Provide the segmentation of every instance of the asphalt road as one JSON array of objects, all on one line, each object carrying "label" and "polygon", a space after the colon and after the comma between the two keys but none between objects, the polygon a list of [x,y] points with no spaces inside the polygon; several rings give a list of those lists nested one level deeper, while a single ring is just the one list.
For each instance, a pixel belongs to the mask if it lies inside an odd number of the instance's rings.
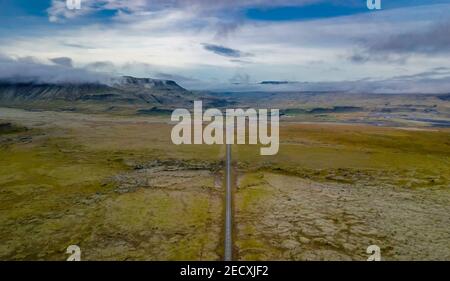
[{"label": "asphalt road", "polygon": [[232,187],[231,180],[231,145],[227,143],[226,148],[226,194],[225,209],[226,207],[225,216],[225,234],[224,257],[224,261],[232,261],[232,198],[231,185]]}]

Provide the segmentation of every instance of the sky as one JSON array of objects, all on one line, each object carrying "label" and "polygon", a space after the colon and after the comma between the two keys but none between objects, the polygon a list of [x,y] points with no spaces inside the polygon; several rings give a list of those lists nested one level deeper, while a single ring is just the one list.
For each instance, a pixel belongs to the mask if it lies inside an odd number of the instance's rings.
[{"label": "sky", "polygon": [[0,0],[0,79],[32,79],[42,81],[102,81],[110,76],[126,75],[174,80],[188,89],[237,90],[253,90],[268,86],[258,84],[262,81],[290,81],[277,86],[270,85],[270,90],[319,90],[336,89],[378,92],[450,92],[450,0],[381,0],[381,10],[369,10],[365,0],[184,0],[81,0],[81,10],[68,10],[65,0]]}]

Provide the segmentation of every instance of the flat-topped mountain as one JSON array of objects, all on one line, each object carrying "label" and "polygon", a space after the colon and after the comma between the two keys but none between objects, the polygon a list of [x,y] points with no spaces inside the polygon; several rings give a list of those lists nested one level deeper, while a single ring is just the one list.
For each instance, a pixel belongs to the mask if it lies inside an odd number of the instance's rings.
[{"label": "flat-topped mountain", "polygon": [[[137,78],[129,76],[122,77],[114,78],[107,84],[85,83],[36,83],[32,82],[26,83],[22,82],[0,81],[0,106],[7,106],[36,109],[83,111],[115,111],[120,112],[148,114],[165,112],[179,107],[190,108],[197,95],[185,89],[172,80],[164,80],[148,78]],[[205,103],[209,102],[218,103],[217,99],[211,98],[207,98]]]},{"label": "flat-topped mountain", "polygon": [[147,78],[139,78],[128,76],[124,76],[120,78],[113,81],[114,85],[119,86],[131,86],[142,87],[150,89],[166,90],[181,91],[185,91],[187,90],[180,86],[174,81],[170,80],[166,80]]},{"label": "flat-topped mountain", "polygon": [[267,81],[263,81],[259,83],[262,85],[276,85],[289,84],[294,82],[286,81],[282,81],[271,80]]}]

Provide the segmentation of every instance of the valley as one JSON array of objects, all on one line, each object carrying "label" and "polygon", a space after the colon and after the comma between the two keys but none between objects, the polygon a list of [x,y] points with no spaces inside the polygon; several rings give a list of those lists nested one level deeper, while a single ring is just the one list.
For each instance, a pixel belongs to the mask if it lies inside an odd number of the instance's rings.
[{"label": "valley", "polygon": [[[285,93],[278,99],[271,93],[222,93],[190,92],[173,87],[160,95],[173,96],[169,100],[144,100],[152,95],[159,96],[152,81],[127,78],[128,89],[101,90],[75,86],[69,96],[79,98],[69,99],[63,95],[69,89],[40,88],[31,94],[8,88],[0,102],[0,260],[65,260],[68,245],[80,245],[83,260],[224,260],[225,145],[173,145],[170,133],[174,124],[169,115],[176,106],[191,109],[195,99],[203,100],[205,109],[217,106],[221,112],[230,104],[235,108],[280,108],[280,148],[276,155],[260,156],[261,145],[232,145],[233,197],[233,258],[237,260],[365,260],[367,246],[378,245],[384,260],[449,260],[450,153],[449,102],[441,95],[359,95],[323,93]],[[121,110],[107,110],[112,106]]]},{"label": "valley", "polygon": [[[1,108],[0,162],[1,212],[0,258],[18,260],[28,259],[65,260],[65,247],[74,244],[81,246],[83,260],[218,260],[223,258],[223,229],[224,163],[225,149],[224,145],[174,146],[170,139],[171,125],[165,116],[123,116]],[[372,244],[380,245],[384,259],[448,259],[450,180],[448,165],[450,161],[449,129],[440,128],[394,128],[365,125],[287,122],[282,119],[280,130],[280,150],[276,156],[260,156],[258,145],[233,145],[233,159],[237,177],[234,195],[234,236],[235,258],[241,260],[364,260],[366,247]]]}]

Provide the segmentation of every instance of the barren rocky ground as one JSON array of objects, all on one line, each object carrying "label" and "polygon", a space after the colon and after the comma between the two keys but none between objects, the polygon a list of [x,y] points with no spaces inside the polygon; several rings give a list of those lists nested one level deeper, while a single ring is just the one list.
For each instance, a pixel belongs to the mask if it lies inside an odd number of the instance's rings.
[{"label": "barren rocky ground", "polygon": [[[237,233],[239,256],[244,260],[366,260],[368,256],[366,250],[369,245],[378,245],[381,249],[381,255],[384,260],[450,260],[450,194],[448,190],[411,189],[357,185],[320,183],[287,175],[264,172],[242,176],[237,194],[238,211],[236,220],[239,221]],[[253,177],[252,184],[248,183],[248,177]]]}]

